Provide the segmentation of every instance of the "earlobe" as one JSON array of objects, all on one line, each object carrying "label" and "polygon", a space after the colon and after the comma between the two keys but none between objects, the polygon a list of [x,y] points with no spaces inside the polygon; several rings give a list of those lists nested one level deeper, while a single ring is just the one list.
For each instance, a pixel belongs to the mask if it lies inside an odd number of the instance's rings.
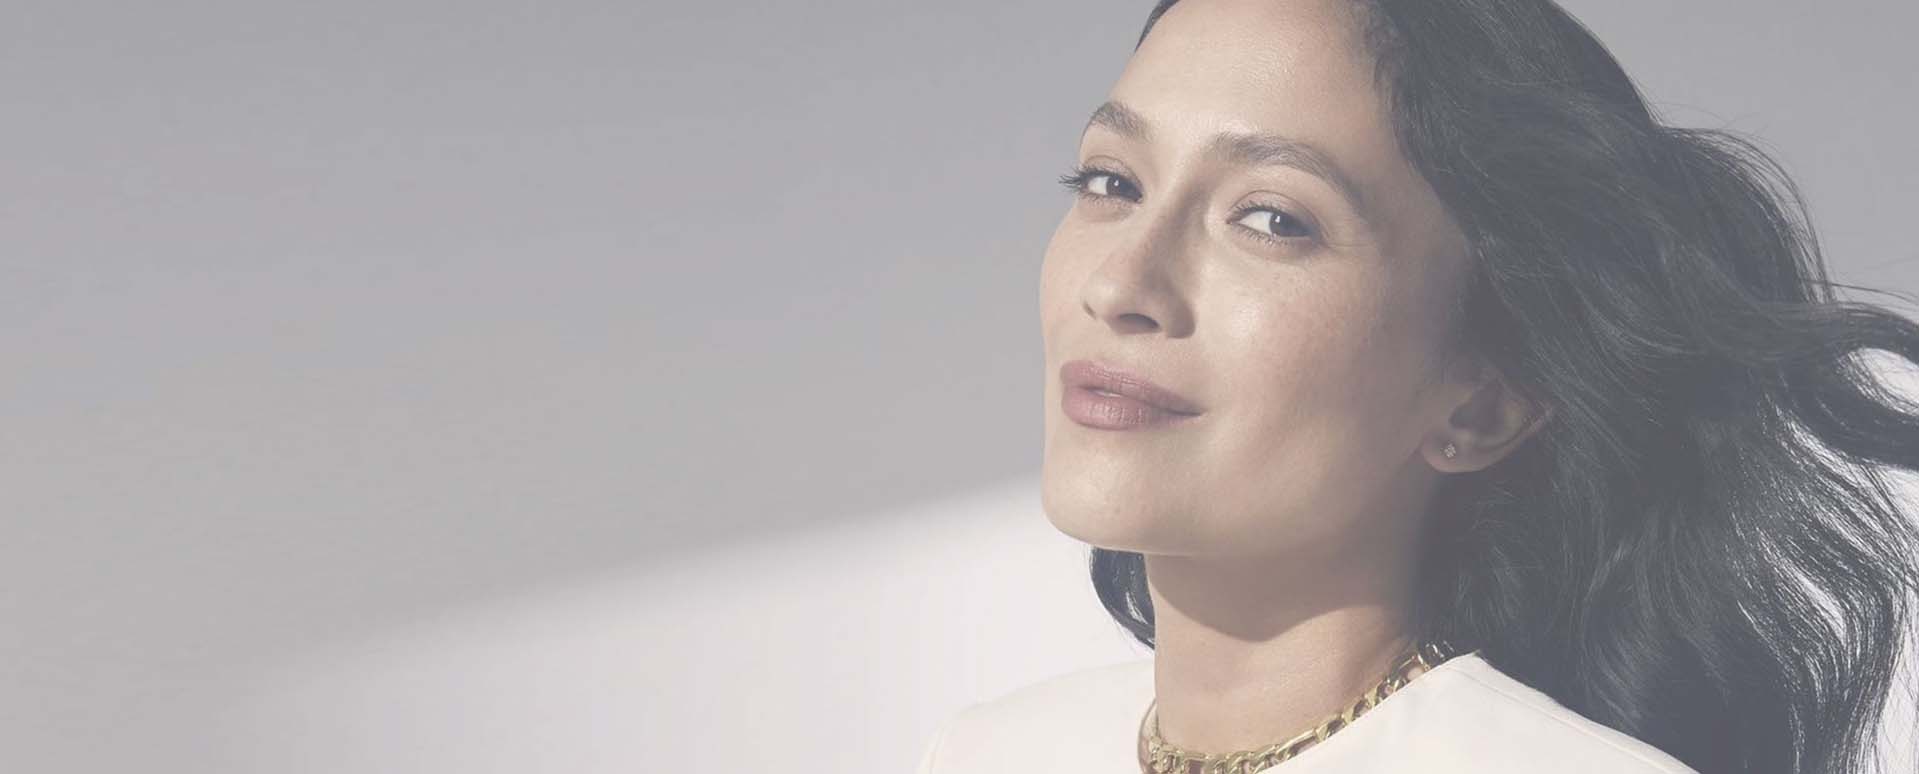
[{"label": "earlobe", "polygon": [[[1446,473],[1466,472],[1472,468],[1464,457],[1465,453],[1457,442],[1440,440],[1438,445],[1436,458],[1431,451],[1426,452],[1429,465],[1439,472]],[[1425,449],[1430,450],[1435,448],[1429,444]]]},{"label": "earlobe", "polygon": [[1477,379],[1469,397],[1454,408],[1447,418],[1447,427],[1436,440],[1439,445],[1435,468],[1448,472],[1461,472],[1481,469],[1492,465],[1518,448],[1527,437],[1538,430],[1553,413],[1550,406],[1542,406],[1526,398],[1508,386],[1503,376],[1490,371]]}]

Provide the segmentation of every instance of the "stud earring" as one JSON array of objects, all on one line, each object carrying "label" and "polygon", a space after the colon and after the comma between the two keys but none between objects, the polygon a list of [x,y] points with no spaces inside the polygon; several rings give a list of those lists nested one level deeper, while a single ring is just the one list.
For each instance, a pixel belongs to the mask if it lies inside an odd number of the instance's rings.
[{"label": "stud earring", "polygon": [[1454,444],[1449,443],[1443,448],[1443,453],[1446,458],[1451,459],[1455,457],[1457,453],[1457,450]]}]

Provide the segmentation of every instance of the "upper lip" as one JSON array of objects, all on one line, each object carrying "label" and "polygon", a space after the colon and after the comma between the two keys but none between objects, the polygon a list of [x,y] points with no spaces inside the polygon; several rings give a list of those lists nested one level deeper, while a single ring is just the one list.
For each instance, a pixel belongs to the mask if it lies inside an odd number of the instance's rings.
[{"label": "upper lip", "polygon": [[1174,413],[1196,415],[1203,412],[1202,408],[1190,400],[1135,373],[1119,368],[1081,359],[1065,362],[1060,370],[1060,378],[1065,388],[1082,387],[1099,389],[1129,397]]}]

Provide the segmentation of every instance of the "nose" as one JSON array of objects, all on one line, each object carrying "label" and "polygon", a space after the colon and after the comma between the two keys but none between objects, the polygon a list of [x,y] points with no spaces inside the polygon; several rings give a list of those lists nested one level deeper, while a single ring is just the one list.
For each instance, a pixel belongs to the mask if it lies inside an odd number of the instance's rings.
[{"label": "nose", "polygon": [[1162,332],[1171,337],[1189,336],[1194,322],[1183,273],[1186,261],[1180,259],[1187,248],[1177,213],[1150,214],[1143,206],[1132,218],[1141,228],[1115,228],[1105,257],[1086,278],[1081,291],[1082,310],[1120,334]]}]

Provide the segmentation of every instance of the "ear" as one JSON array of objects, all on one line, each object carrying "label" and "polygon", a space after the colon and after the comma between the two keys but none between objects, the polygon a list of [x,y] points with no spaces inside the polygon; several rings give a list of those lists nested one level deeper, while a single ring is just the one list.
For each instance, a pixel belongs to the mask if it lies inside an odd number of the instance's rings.
[{"label": "ear", "polygon": [[[1448,473],[1469,472],[1490,467],[1518,448],[1524,440],[1548,422],[1553,414],[1553,407],[1539,405],[1510,388],[1502,374],[1475,358],[1466,367],[1469,373],[1455,384],[1460,388],[1452,394],[1465,396],[1455,399],[1442,427],[1428,437],[1422,452],[1434,470]],[[1443,452],[1450,443],[1456,452],[1450,458]]]}]

